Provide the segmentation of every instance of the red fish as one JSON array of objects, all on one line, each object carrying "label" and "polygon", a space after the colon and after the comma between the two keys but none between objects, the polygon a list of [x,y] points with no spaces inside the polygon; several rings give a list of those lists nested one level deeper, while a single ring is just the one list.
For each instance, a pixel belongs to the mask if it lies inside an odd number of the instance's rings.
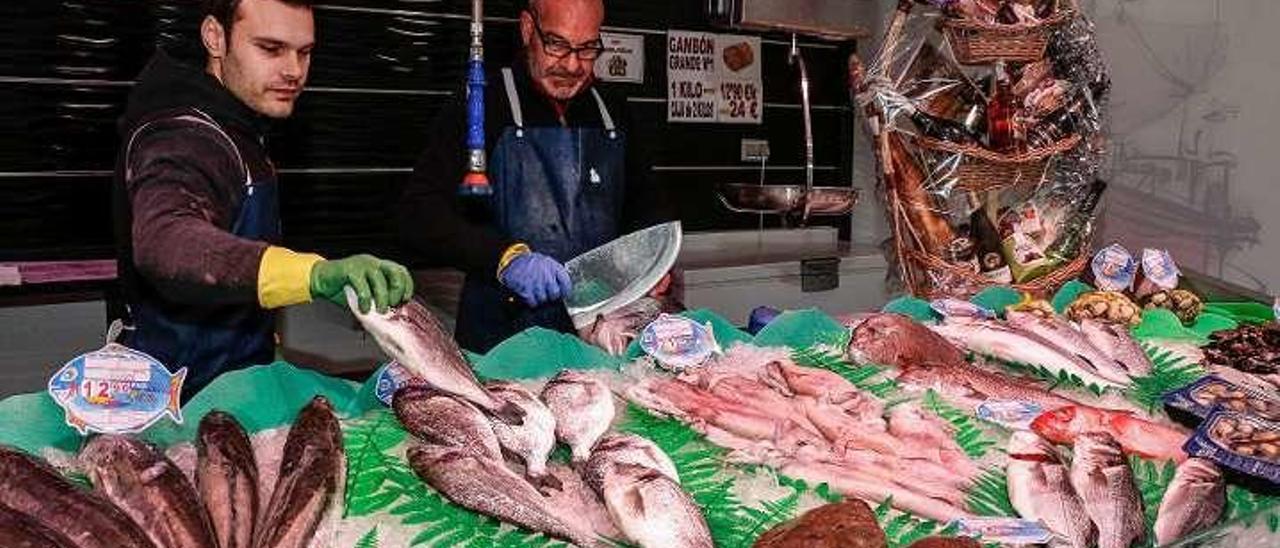
[{"label": "red fish", "polygon": [[1180,429],[1143,419],[1130,412],[1100,409],[1076,404],[1043,413],[1031,423],[1032,430],[1046,439],[1058,444],[1073,444],[1079,435],[1091,432],[1104,432],[1111,435],[1121,446],[1124,452],[1146,458],[1181,462],[1188,458],[1182,447],[1189,436]]}]

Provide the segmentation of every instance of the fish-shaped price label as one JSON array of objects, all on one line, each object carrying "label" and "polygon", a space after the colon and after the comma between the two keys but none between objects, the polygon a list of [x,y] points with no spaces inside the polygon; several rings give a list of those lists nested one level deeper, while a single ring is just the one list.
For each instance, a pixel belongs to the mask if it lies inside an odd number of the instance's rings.
[{"label": "fish-shaped price label", "polygon": [[84,436],[92,432],[107,433],[136,433],[142,431],[166,415],[179,424],[183,421],[180,407],[181,388],[186,375],[186,367],[173,374],[160,362],[149,355],[112,342],[101,349],[79,356],[69,361],[50,378],[47,389],[50,396],[64,410],[66,423],[75,428]]},{"label": "fish-shaped price label", "polygon": [[951,524],[956,530],[959,536],[979,538],[984,542],[1017,546],[1045,544],[1054,539],[1054,534],[1050,531],[1040,522],[1015,518],[999,517],[970,517],[953,520]]},{"label": "fish-shaped price label", "polygon": [[714,336],[711,323],[700,324],[693,320],[680,316],[662,314],[640,333],[640,345],[644,352],[655,359],[660,365],[676,371],[701,365],[714,354],[722,352]]},{"label": "fish-shaped price label", "polygon": [[975,414],[979,419],[997,424],[1014,430],[1029,431],[1031,422],[1044,411],[1042,406],[1035,402],[1015,400],[987,400],[977,405]]},{"label": "fish-shaped price label", "polygon": [[409,385],[427,385],[426,381],[416,376],[397,361],[392,360],[380,369],[376,375],[375,386],[375,397],[386,406],[391,406],[394,395],[400,388]]},{"label": "fish-shaped price label", "polygon": [[968,301],[950,298],[944,298],[935,300],[930,302],[930,307],[936,312],[944,317],[968,317],[986,319],[992,319],[996,318],[996,312]]}]

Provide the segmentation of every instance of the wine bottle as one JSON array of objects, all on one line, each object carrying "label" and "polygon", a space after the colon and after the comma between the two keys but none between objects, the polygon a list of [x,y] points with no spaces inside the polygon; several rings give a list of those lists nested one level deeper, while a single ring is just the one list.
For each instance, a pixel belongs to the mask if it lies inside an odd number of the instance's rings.
[{"label": "wine bottle", "polygon": [[1046,250],[1045,255],[1053,262],[1059,264],[1067,262],[1079,252],[1084,239],[1088,233],[1093,214],[1107,185],[1105,181],[1099,179],[1094,181],[1088,192],[1074,212],[1068,217],[1061,228],[1058,236],[1055,240]]},{"label": "wine bottle", "polygon": [[979,135],[970,131],[964,124],[948,119],[927,114],[913,104],[908,102],[903,108],[903,112],[910,118],[922,134],[932,138],[962,144],[971,144],[979,141]]},{"label": "wine bottle", "polygon": [[979,273],[985,277],[997,283],[1013,283],[1013,277],[1012,272],[1003,254],[1001,238],[984,205],[977,195],[971,192],[969,198],[973,209],[969,221],[971,237],[975,245],[975,255],[977,260]]},{"label": "wine bottle", "polygon": [[991,150],[999,152],[1014,152],[1019,147],[1015,138],[1014,119],[1016,106],[1014,97],[1010,89],[1010,81],[1003,61],[997,61],[991,81],[991,85],[986,112],[987,118],[988,146]]}]

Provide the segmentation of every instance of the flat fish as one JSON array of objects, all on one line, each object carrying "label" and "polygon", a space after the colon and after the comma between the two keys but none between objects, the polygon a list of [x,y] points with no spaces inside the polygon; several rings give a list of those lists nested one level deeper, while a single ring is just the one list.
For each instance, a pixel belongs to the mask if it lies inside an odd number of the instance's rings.
[{"label": "flat fish", "polygon": [[259,548],[302,548],[309,545],[335,497],[335,489],[344,482],[345,467],[341,431],[331,404],[323,396],[317,396],[299,412],[289,433],[282,451],[278,477],[256,535],[255,546]]},{"label": "flat fish", "polygon": [[502,456],[499,441],[487,417],[467,401],[428,387],[410,386],[403,387],[395,393],[392,404],[397,417],[405,429],[419,438],[434,444],[451,446],[477,452],[487,457],[500,460]]},{"label": "flat fish", "polygon": [[251,441],[240,423],[232,415],[219,411],[211,411],[201,420],[196,439],[197,462],[195,475],[197,489],[208,510],[220,548],[252,548],[255,527],[261,510],[259,491],[259,471]]},{"label": "flat fish", "polygon": [[598,492],[602,490],[604,477],[611,467],[618,464],[624,464],[644,467],[657,471],[678,484],[680,480],[676,466],[669,456],[650,440],[633,434],[625,433],[610,433],[602,437],[592,450],[583,474],[585,482]]},{"label": "flat fish", "polygon": [[1074,456],[1070,471],[1071,484],[1083,502],[1085,510],[1098,529],[1098,548],[1127,548],[1133,543],[1145,537],[1145,522],[1142,501],[1135,484],[1133,474],[1119,444],[1106,433],[1094,432],[1080,435],[1075,441]]},{"label": "flat fish", "polygon": [[709,529],[699,507],[677,484],[661,472],[642,466],[618,464],[607,470],[602,483],[602,495],[606,507],[623,534],[642,548],[713,548],[713,542]]},{"label": "flat fish", "polygon": [[1022,518],[1034,521],[1040,521],[1051,531],[1067,540],[1068,544],[1074,548],[1089,548],[1096,540],[1097,530],[1070,483],[1068,468],[1062,463],[1051,444],[1031,432],[1015,432],[1011,438],[1008,446],[1009,462],[1006,469],[1009,499],[1013,507]]},{"label": "flat fish", "polygon": [[1106,355],[1122,365],[1130,377],[1141,377],[1150,375],[1154,365],[1138,343],[1128,332],[1126,326],[1119,326],[1086,318],[1080,323],[1081,331],[1092,344]]},{"label": "flat fish", "polygon": [[0,546],[7,548],[70,548],[74,546],[69,539],[55,531],[44,526],[35,519],[0,505]]},{"label": "flat fish", "polygon": [[1215,525],[1221,516],[1226,502],[1223,473],[1210,461],[1199,458],[1190,458],[1179,466],[1165,493],[1158,510],[1154,531],[1157,547],[1172,543],[1190,534]]},{"label": "flat fish", "polygon": [[125,435],[109,434],[92,437],[80,451],[79,458],[96,490],[117,506],[145,531],[154,544],[168,548],[218,548],[217,542],[209,516],[195,488],[179,468],[160,451],[148,443]]},{"label": "flat fish", "polygon": [[550,409],[531,392],[519,384],[505,381],[487,383],[485,387],[498,399],[520,407],[524,413],[523,423],[519,425],[512,425],[495,418],[489,420],[493,432],[502,448],[518,456],[525,464],[527,474],[534,483],[549,488],[558,489],[560,481],[548,473],[547,460],[556,443],[555,427],[556,423],[555,418]]},{"label": "flat fish", "polygon": [[96,493],[80,489],[62,477],[60,473],[41,460],[13,448],[0,445],[0,504],[33,519],[41,525],[62,535],[76,548],[151,548],[155,546],[132,519],[110,502]]},{"label": "flat fish", "polygon": [[440,390],[463,398],[487,412],[513,424],[519,424],[522,418],[519,408],[502,402],[483,388],[454,340],[420,301],[412,300],[385,313],[379,313],[373,308],[366,315],[359,312],[354,291],[349,286],[346,290],[349,307],[366,331],[372,335],[381,349],[418,377]]},{"label": "flat fish", "polygon": [[572,461],[578,464],[585,463],[594,444],[609,428],[614,418],[615,410],[612,393],[604,383],[586,374],[571,370],[564,370],[551,379],[543,389],[541,397],[553,413],[556,423],[555,431],[558,439],[570,446],[572,453]]},{"label": "flat fish", "polygon": [[1007,313],[1007,323],[1016,328],[1021,329],[1039,336],[1062,349],[1065,353],[1073,355],[1089,364],[1094,372],[1107,380],[1124,385],[1133,383],[1126,366],[1114,358],[1105,353],[1093,344],[1090,339],[1070,322],[1060,317],[1044,318],[1030,312],[1012,310]]},{"label": "flat fish", "polygon": [[502,462],[459,448],[426,444],[411,447],[407,454],[410,465],[423,481],[457,504],[506,522],[583,546],[596,546],[595,534],[561,517],[535,488],[505,466]]},{"label": "flat fish", "polygon": [[990,320],[966,319],[950,320],[930,328],[947,338],[960,344],[979,354],[1014,362],[1042,367],[1056,375],[1062,372],[1079,377],[1085,384],[1095,384],[1101,387],[1122,387],[1123,385],[1100,376],[1090,363],[1033,333]]}]

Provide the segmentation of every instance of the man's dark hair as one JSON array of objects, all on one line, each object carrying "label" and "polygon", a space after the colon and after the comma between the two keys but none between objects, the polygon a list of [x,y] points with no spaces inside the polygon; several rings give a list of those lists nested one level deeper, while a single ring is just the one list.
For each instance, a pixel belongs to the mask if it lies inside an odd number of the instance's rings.
[{"label": "man's dark hair", "polygon": [[[204,0],[202,18],[209,16],[213,16],[223,27],[225,32],[229,34],[235,19],[236,11],[243,0]],[[279,0],[291,5],[309,7],[313,7],[315,0]]]}]

